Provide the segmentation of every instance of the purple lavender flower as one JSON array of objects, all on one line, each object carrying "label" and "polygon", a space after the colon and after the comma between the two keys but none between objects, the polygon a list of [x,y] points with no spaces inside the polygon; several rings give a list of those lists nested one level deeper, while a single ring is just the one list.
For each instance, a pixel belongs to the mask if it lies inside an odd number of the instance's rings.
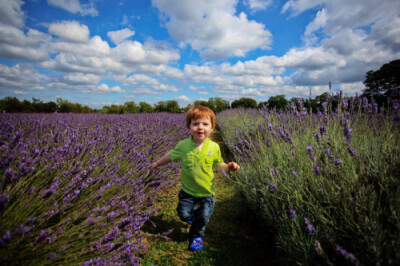
[{"label": "purple lavender flower", "polygon": [[296,213],[294,209],[292,203],[290,206],[290,210],[289,211],[290,217],[291,217],[293,222],[296,222],[296,217],[297,219]]},{"label": "purple lavender flower", "polygon": [[348,145],[348,149],[347,149],[350,154],[352,157],[356,157],[356,154],[353,148],[349,146]]},{"label": "purple lavender flower", "polygon": [[317,239],[314,244],[314,247],[317,253],[317,254],[321,255],[323,254],[323,250],[321,246],[321,244]]},{"label": "purple lavender flower", "polygon": [[307,150],[309,154],[311,160],[315,161],[316,159],[316,158],[313,152],[313,146],[311,145],[307,147]]},{"label": "purple lavender flower", "polygon": [[5,194],[0,194],[0,210],[1,212],[4,208],[5,210],[8,204],[9,198],[9,196],[8,195],[4,193]]},{"label": "purple lavender flower", "polygon": [[221,171],[224,177],[229,178],[229,176],[221,167]]},{"label": "purple lavender flower", "polygon": [[346,138],[348,144],[351,140],[352,135],[351,133],[352,129],[349,126],[349,120],[346,120],[345,125],[343,129],[343,133]]},{"label": "purple lavender flower", "polygon": [[364,108],[368,108],[368,98],[364,97],[362,99],[362,105]]},{"label": "purple lavender flower", "polygon": [[56,253],[51,253],[49,257],[51,261],[52,260],[55,259],[56,255]]},{"label": "purple lavender flower", "polygon": [[313,235],[311,236],[315,235],[315,229],[313,225],[311,223],[308,218],[304,217],[304,220],[307,226],[306,228],[310,235]]},{"label": "purple lavender flower", "polygon": [[342,102],[342,106],[346,109],[348,107],[348,103],[347,99],[343,99]]},{"label": "purple lavender flower", "polygon": [[321,134],[319,133],[318,132],[315,136],[316,139],[319,144],[321,138]]},{"label": "purple lavender flower", "polygon": [[298,176],[296,172],[294,171],[292,171],[292,174],[294,178],[298,178]]},{"label": "purple lavender flower", "polygon": [[272,183],[268,182],[270,181],[265,181],[265,185],[266,183],[271,191],[276,191],[277,189],[276,185]]},{"label": "purple lavender flower", "polygon": [[355,254],[350,253],[339,245],[336,245],[336,250],[345,258],[349,261],[353,263],[355,265],[360,265],[360,263],[358,259],[353,255]]},{"label": "purple lavender flower", "polygon": [[320,126],[319,130],[320,128],[320,133],[323,135],[327,135],[328,134],[327,130],[328,130],[326,126]]},{"label": "purple lavender flower", "polygon": [[316,175],[320,175],[320,167],[319,166],[315,166],[314,168],[314,172]]}]

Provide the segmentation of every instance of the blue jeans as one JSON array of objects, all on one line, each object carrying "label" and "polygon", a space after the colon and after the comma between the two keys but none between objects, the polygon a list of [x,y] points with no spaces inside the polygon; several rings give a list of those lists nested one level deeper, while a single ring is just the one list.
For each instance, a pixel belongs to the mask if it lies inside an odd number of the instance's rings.
[{"label": "blue jeans", "polygon": [[191,195],[181,190],[179,193],[179,201],[178,205],[177,210],[179,216],[182,221],[187,222],[192,220],[193,222],[191,225],[189,232],[189,241],[195,238],[200,237],[204,237],[204,233],[214,208],[215,201],[214,196],[204,197],[198,198]]}]

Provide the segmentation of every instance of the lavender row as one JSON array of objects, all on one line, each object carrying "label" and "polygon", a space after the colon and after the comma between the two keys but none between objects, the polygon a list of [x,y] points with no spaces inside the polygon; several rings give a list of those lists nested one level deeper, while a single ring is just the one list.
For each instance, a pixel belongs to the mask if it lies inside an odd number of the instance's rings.
[{"label": "lavender row", "polygon": [[400,155],[400,140],[398,99],[392,99],[392,109],[378,109],[376,104],[360,97],[345,98],[338,94],[339,104],[337,110],[331,110],[331,102],[322,103],[323,108],[316,113],[309,112],[305,109],[301,100],[292,104],[290,112],[280,113],[265,109],[261,110],[252,110],[242,109],[226,111],[218,114],[217,121],[226,144],[241,166],[236,178],[238,187],[248,203],[266,224],[275,228],[277,235],[277,241],[284,263],[315,264],[393,265],[399,262],[400,207],[398,194],[400,190],[398,179]]},{"label": "lavender row", "polygon": [[114,263],[125,263],[135,264],[139,262],[138,254],[143,253],[146,247],[142,243],[143,234],[141,228],[145,221],[158,210],[153,206],[159,190],[177,184],[170,176],[179,173],[178,165],[172,164],[156,171],[150,183],[143,182],[148,166],[153,159],[153,155],[162,154],[171,148],[187,134],[184,126],[184,115],[159,114],[113,115],[91,114],[87,115],[69,114],[0,114],[0,221],[0,260],[17,264],[30,263],[36,264],[57,263],[107,264]]}]

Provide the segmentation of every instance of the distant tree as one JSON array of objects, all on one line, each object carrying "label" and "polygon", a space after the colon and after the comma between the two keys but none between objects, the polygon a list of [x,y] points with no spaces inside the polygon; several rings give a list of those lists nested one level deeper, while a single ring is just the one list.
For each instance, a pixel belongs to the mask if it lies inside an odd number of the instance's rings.
[{"label": "distant tree", "polygon": [[21,111],[25,113],[34,113],[38,111],[33,107],[31,102],[25,99],[24,101],[23,99],[22,106],[23,106]]},{"label": "distant tree", "polygon": [[381,66],[380,69],[375,71],[371,70],[366,73],[366,78],[363,83],[367,87],[363,91],[363,95],[368,97],[371,96],[383,95],[390,96],[391,88],[400,86],[400,59],[397,59]]},{"label": "distant tree", "polygon": [[135,102],[131,101],[132,102],[126,102],[123,107],[123,112],[126,113],[139,113],[140,109]]},{"label": "distant tree", "polygon": [[156,112],[167,112],[167,102],[163,101],[159,101],[156,105],[155,103],[154,110]]},{"label": "distant tree", "polygon": [[55,102],[49,101],[51,102],[48,102],[43,105],[45,105],[45,109],[44,107],[46,113],[55,113],[57,110],[57,104]]},{"label": "distant tree", "polygon": [[84,106],[78,103],[72,103],[67,100],[63,100],[62,98],[57,98],[57,112],[62,113],[91,113],[92,111],[92,109],[86,105]]},{"label": "distant tree", "polygon": [[71,103],[67,100],[63,100],[62,98],[57,98],[56,103],[57,101],[57,111],[60,113],[66,113],[73,112],[73,108]]},{"label": "distant tree", "polygon": [[193,105],[196,106],[204,106],[208,107],[213,110],[213,106],[214,108],[213,104],[210,105],[208,101],[204,100],[197,100],[195,101],[194,101]]},{"label": "distant tree", "polygon": [[313,113],[316,113],[318,109],[319,107],[320,109],[320,105],[318,101],[318,100],[311,98],[310,99],[306,99],[304,102],[304,105],[307,110],[308,111],[312,110]]},{"label": "distant tree", "polygon": [[264,106],[267,107],[268,105],[268,101],[262,101],[258,103],[257,108],[260,109],[264,107]]},{"label": "distant tree", "polygon": [[276,95],[278,96],[273,96],[269,98],[268,103],[268,108],[271,109],[275,109],[280,111],[284,111],[287,110],[288,106],[288,100],[286,100],[285,95]]},{"label": "distant tree", "polygon": [[328,102],[330,97],[330,94],[326,92],[322,94],[315,97],[315,99],[319,104],[320,105],[324,102]]},{"label": "distant tree", "polygon": [[208,101],[209,106],[213,106],[211,107],[210,107],[215,113],[220,112],[222,111],[230,108],[230,105],[228,101],[224,100],[223,99],[219,97],[214,97],[216,98],[210,98]]},{"label": "distant tree", "polygon": [[167,100],[167,112],[174,113],[180,113],[181,111],[180,107],[177,101],[173,100],[169,100],[168,102]]},{"label": "distant tree", "polygon": [[154,109],[153,108],[151,105],[145,102],[139,102],[139,105],[140,113],[149,113],[153,112]]},{"label": "distant tree", "polygon": [[89,106],[85,105],[84,105],[81,110],[82,110],[81,113],[92,113],[93,111]]},{"label": "distant tree", "polygon": [[1,109],[7,111],[5,112],[13,113],[22,112],[24,107],[23,105],[24,104],[20,102],[18,98],[14,97],[6,97],[1,100],[0,101],[0,107]]},{"label": "distant tree", "polygon": [[232,102],[231,107],[234,108],[242,107],[245,108],[257,108],[257,101],[251,98],[249,98],[243,97],[239,99]]}]

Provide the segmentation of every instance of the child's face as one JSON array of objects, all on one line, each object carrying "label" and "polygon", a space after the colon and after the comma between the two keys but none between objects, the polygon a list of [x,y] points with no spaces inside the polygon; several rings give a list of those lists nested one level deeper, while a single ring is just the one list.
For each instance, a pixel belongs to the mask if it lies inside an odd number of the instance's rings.
[{"label": "child's face", "polygon": [[192,120],[190,126],[190,132],[193,137],[193,138],[196,143],[200,143],[204,141],[210,134],[213,130],[211,121],[209,117],[204,117],[196,120]]}]

